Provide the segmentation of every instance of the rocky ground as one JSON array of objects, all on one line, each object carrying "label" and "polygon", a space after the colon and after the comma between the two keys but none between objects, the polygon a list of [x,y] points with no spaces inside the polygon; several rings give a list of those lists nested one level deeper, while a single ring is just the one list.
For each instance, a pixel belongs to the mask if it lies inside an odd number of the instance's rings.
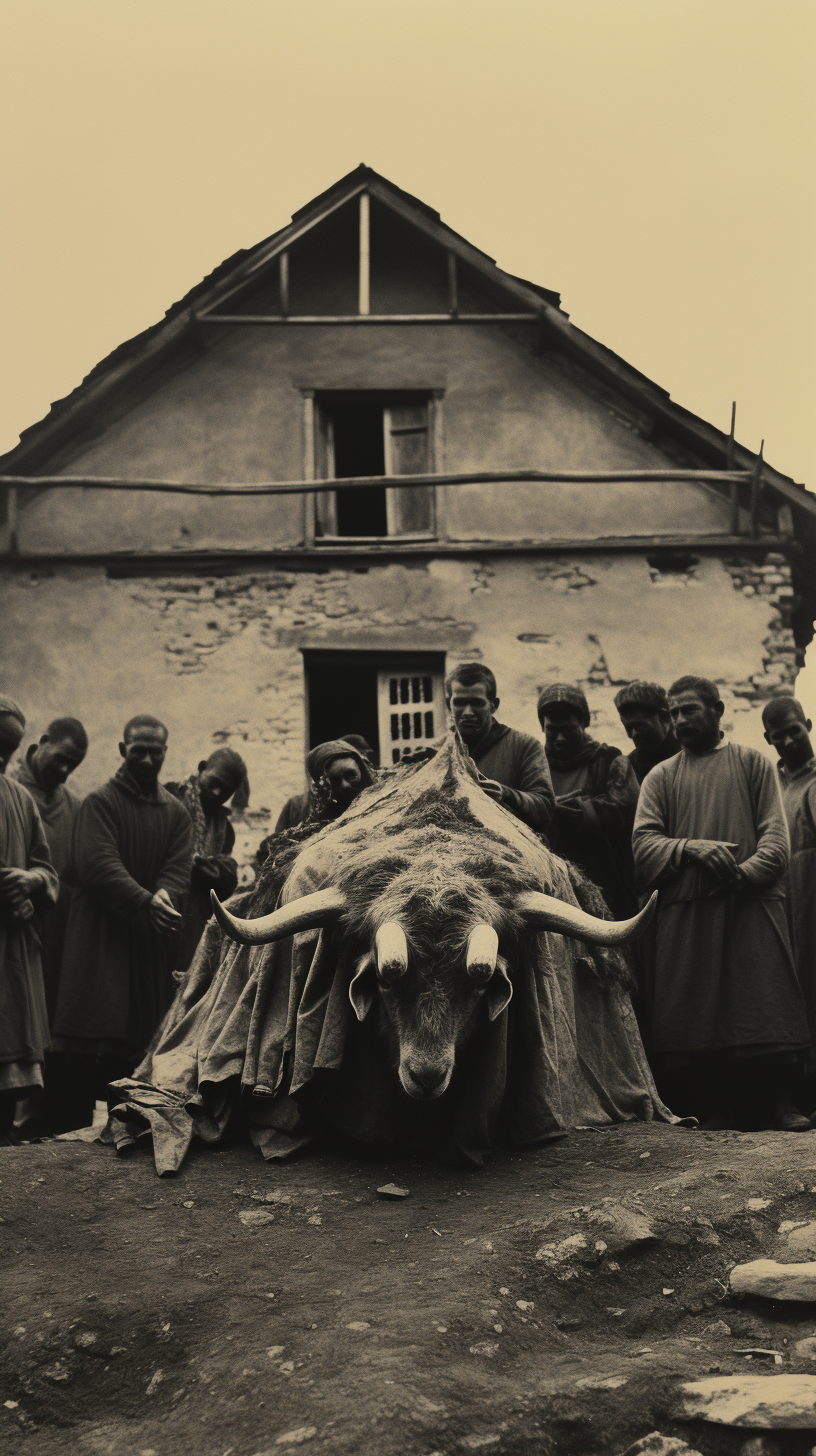
[{"label": "rocky ground", "polygon": [[[629,1125],[581,1132],[545,1149],[495,1155],[483,1170],[450,1170],[413,1157],[381,1158],[351,1146],[314,1150],[289,1165],[266,1165],[248,1146],[196,1151],[177,1178],[159,1181],[145,1151],[121,1161],[103,1146],[58,1141],[0,1152],[0,1206],[5,1319],[0,1338],[0,1441],[5,1452],[44,1456],[263,1456],[294,1451],[381,1456],[438,1456],[483,1449],[496,1456],[526,1453],[614,1456],[655,1429],[707,1456],[751,1450],[805,1456],[815,1439],[800,1408],[816,1382],[816,1305],[731,1295],[728,1274],[735,1264],[766,1257],[797,1263],[816,1259],[816,1135],[693,1132],[656,1125]],[[717,1405],[699,1405],[684,1384],[732,1376],[767,1381],[766,1426],[778,1419],[780,1376],[794,1395],[790,1427],[764,1431],[716,1422]],[[409,1192],[393,1202],[375,1191],[391,1181]]]}]

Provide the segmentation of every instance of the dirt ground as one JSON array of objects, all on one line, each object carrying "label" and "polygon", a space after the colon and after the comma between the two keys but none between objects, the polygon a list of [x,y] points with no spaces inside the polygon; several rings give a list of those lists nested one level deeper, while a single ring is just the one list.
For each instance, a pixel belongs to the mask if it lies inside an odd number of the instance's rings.
[{"label": "dirt ground", "polygon": [[[739,1353],[756,1347],[779,1352],[783,1371],[816,1373],[816,1358],[797,1358],[794,1343],[816,1334],[816,1306],[741,1300],[727,1293],[732,1264],[765,1256],[796,1262],[816,1258],[812,1229],[778,1230],[816,1218],[816,1135],[707,1133],[654,1125],[580,1130],[548,1148],[496,1154],[482,1170],[449,1169],[413,1157],[377,1156],[355,1145],[323,1147],[284,1165],[268,1165],[248,1146],[196,1150],[177,1178],[159,1181],[146,1150],[122,1161],[104,1146],[56,1141],[0,1152],[0,1208],[5,1315],[0,1340],[0,1443],[9,1456],[252,1456],[291,1451],[421,1456],[485,1449],[495,1456],[537,1453],[614,1454],[652,1430],[683,1437],[704,1456],[738,1452],[751,1431],[682,1419],[679,1385],[711,1373],[780,1373],[771,1356]],[[779,1432],[780,1451],[801,1456],[813,1445],[813,1432]],[[410,1190],[407,1199],[387,1202],[375,1189],[391,1181]]]}]

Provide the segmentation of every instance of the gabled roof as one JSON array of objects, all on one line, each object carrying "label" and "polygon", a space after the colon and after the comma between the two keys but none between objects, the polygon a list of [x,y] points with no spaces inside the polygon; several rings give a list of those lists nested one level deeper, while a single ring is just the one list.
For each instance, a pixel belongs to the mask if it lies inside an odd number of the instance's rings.
[{"label": "gabled roof", "polygon": [[[291,223],[249,249],[238,250],[167,310],[163,320],[126,342],[97,364],[70,395],[54,403],[44,419],[22,432],[20,444],[0,459],[0,473],[36,473],[39,466],[71,439],[102,404],[119,395],[196,337],[199,313],[216,309],[229,297],[255,281],[289,246],[363,191],[512,297],[524,311],[539,317],[543,338],[561,349],[599,382],[629,399],[696,459],[716,468],[724,467],[728,438],[725,433],[673,402],[669,393],[570,322],[557,293],[501,270],[495,261],[442,222],[439,213],[362,163],[292,215]],[[764,462],[764,483],[816,523],[816,497]],[[735,468],[750,469],[758,457],[737,444],[734,451]]]}]

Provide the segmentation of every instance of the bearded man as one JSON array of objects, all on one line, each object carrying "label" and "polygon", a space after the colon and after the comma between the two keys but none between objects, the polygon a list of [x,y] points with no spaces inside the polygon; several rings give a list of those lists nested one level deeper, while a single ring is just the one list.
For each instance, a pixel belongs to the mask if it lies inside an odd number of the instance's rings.
[{"label": "bearded man", "polygon": [[812,1047],[816,1050],[816,762],[810,737],[812,725],[799,701],[794,696],[777,696],[765,705],[762,716],[766,740],[780,755],[779,773],[783,803],[791,840],[791,855],[786,884],[788,920],[797,972],[807,1009]]},{"label": "bearded man", "polygon": [[88,746],[87,734],[81,722],[73,717],[63,717],[52,721],[37,743],[31,745],[22,759],[11,766],[10,775],[26,788],[36,803],[49,847],[52,862],[59,878],[59,895],[57,903],[44,918],[42,926],[42,967],[49,1021],[53,1021],[56,1004],[72,889],[71,859],[74,823],[81,801],[67,786],[66,780],[84,761]]},{"label": "bearded man", "polygon": [[724,709],[716,685],[705,679],[686,675],[668,689],[670,715],[682,752],[649,771],[640,794],[633,839],[636,869],[645,889],[659,888],[651,1047],[674,1084],[675,1111],[710,1110],[709,1127],[771,1127],[788,1131],[809,1130],[810,1122],[794,1107],[791,1091],[796,1070],[807,1061],[809,1038],[804,1002],[795,972],[785,914],[784,877],[789,858],[789,837],[773,767],[759,751],[723,741],[720,723]]},{"label": "bearded man", "polygon": [[25,717],[15,700],[0,695],[0,1144],[16,1141],[13,1126],[17,1100],[43,1088],[43,1065],[49,1038],[38,934],[35,929],[35,914],[56,902],[59,883],[51,862],[48,846],[34,800],[27,790],[7,776],[6,767],[24,735]]},{"label": "bearded man", "polygon": [[576,864],[600,889],[615,918],[627,918],[637,912],[631,844],[631,836],[638,796],[638,783],[629,760],[615,747],[596,741],[588,732],[591,717],[587,700],[581,688],[567,683],[553,683],[544,688],[538,698],[537,711],[545,736],[545,745],[555,796],[555,810],[548,835],[553,851]]},{"label": "bearded man", "polygon": [[74,846],[75,890],[70,910],[63,966],[54,1025],[54,1081],[61,1080],[59,1094],[65,1122],[74,1127],[91,1123],[95,1097],[103,1095],[108,1083],[130,1073],[142,1056],[172,999],[176,942],[182,919],[179,909],[190,882],[193,828],[188,812],[157,780],[167,752],[168,729],[154,717],[141,714],[127,722],[119,748],[123,763],[109,783],[86,797],[76,816]]}]

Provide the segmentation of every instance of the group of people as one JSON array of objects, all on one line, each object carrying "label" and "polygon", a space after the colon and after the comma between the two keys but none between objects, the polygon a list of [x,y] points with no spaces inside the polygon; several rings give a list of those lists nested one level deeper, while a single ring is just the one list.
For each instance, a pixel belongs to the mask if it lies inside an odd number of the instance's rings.
[{"label": "group of people", "polygon": [[[590,735],[591,712],[582,688],[565,682],[546,685],[536,702],[543,740],[500,723],[496,676],[481,663],[463,663],[446,678],[446,701],[484,790],[579,868],[601,892],[613,917],[628,919],[655,888],[660,891],[656,918],[632,948],[635,1000],[642,1033],[663,1097],[675,1111],[713,1127],[811,1130],[816,1094],[816,774],[809,720],[793,696],[775,696],[762,713],[766,740],[780,757],[777,771],[763,754],[724,740],[720,725],[724,707],[714,682],[683,676],[666,691],[656,683],[630,682],[614,700],[633,749],[628,755]],[[159,783],[169,732],[157,718],[142,714],[127,722],[119,748],[122,763],[110,781],[80,802],[65,783],[87,754],[87,734],[76,718],[58,718],[21,758],[25,716],[16,701],[0,695],[0,1139],[6,1141],[88,1125],[110,1082],[130,1076],[158,1028],[209,918],[211,889],[223,900],[235,891],[234,831],[225,806],[245,807],[250,791],[244,761],[230,748],[216,749],[183,783]],[[287,801],[258,859],[337,818],[378,775],[366,740],[353,732],[314,747],[307,758],[308,790]]]}]

